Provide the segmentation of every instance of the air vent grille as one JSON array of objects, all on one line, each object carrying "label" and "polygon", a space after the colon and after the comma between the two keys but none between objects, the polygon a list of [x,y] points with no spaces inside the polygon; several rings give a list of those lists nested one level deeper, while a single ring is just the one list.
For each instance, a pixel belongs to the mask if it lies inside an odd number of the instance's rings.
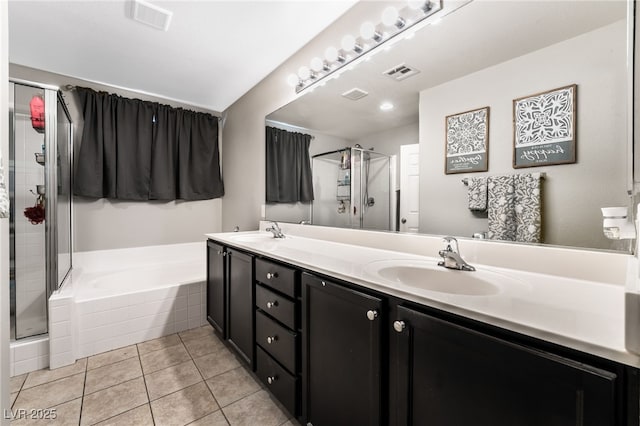
[{"label": "air vent grille", "polygon": [[142,0],[132,0],[132,9],[131,14],[133,19],[139,22],[150,26],[160,30],[167,31],[171,21],[172,16],[172,12]]},{"label": "air vent grille", "polygon": [[342,96],[353,101],[358,100],[368,95],[368,92],[358,88],[354,88],[345,92],[340,96]]},{"label": "air vent grille", "polygon": [[397,65],[386,71],[383,74],[397,81],[401,81],[419,73],[420,71],[403,63],[398,65]]}]

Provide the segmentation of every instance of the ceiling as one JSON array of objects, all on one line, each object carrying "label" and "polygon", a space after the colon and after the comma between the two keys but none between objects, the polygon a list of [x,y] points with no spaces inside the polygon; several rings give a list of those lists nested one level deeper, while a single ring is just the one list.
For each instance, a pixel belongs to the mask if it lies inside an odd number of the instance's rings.
[{"label": "ceiling", "polygon": [[[626,18],[626,3],[622,1],[505,1],[477,0],[470,3],[458,2],[462,7],[444,16],[439,25],[429,25],[422,29],[411,40],[402,40],[389,50],[381,49],[371,60],[359,63],[353,71],[347,71],[337,79],[329,81],[325,85],[307,93],[267,117],[270,120],[351,140],[355,140],[393,128],[418,122],[419,92],[579,35]],[[421,72],[399,82],[385,76],[383,72],[401,64],[417,68]],[[355,87],[370,93],[365,97],[356,101],[345,99],[341,94]],[[380,112],[379,105],[385,101],[391,102],[396,106],[392,111]],[[436,14],[429,19],[443,17]]]},{"label": "ceiling", "polygon": [[130,19],[131,0],[85,1],[41,1],[9,0],[9,59],[12,63],[148,94],[220,112],[228,107],[355,4],[357,0],[253,1],[149,1],[174,13],[168,31],[158,30]]}]

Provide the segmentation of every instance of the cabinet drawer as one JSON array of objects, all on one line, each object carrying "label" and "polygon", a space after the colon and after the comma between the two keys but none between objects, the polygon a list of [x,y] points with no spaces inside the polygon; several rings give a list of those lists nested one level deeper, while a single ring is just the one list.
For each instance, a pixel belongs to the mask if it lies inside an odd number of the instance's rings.
[{"label": "cabinet drawer", "polygon": [[297,371],[296,354],[297,334],[290,331],[273,320],[258,310],[256,313],[256,342],[259,345],[290,371],[295,373]]},{"label": "cabinet drawer", "polygon": [[257,285],[256,288],[256,306],[261,309],[266,313],[284,324],[288,327],[295,330],[296,328],[295,302],[275,293],[264,287]]},{"label": "cabinet drawer", "polygon": [[256,276],[256,280],[268,286],[293,298],[297,296],[298,291],[296,284],[296,279],[297,271],[282,265],[263,259],[257,259],[255,264]]},{"label": "cabinet drawer", "polygon": [[296,393],[297,395],[298,379],[290,374],[275,361],[263,350],[259,346],[256,349],[256,374],[259,378],[265,384],[267,388],[283,405],[292,415],[298,416]]}]

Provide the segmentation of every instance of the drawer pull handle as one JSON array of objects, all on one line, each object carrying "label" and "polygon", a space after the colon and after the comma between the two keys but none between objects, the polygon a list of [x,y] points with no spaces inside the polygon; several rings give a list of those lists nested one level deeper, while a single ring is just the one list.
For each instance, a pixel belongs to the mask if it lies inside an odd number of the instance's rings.
[{"label": "drawer pull handle", "polygon": [[270,384],[270,385],[274,383],[278,378],[275,374],[274,376],[268,376],[267,379],[268,384]]},{"label": "drawer pull handle", "polygon": [[273,279],[278,277],[278,273],[276,272],[273,273],[269,272],[266,274],[266,278],[269,280]]},{"label": "drawer pull handle", "polygon": [[400,333],[405,329],[406,325],[404,321],[395,321],[393,324],[393,326],[396,332]]},{"label": "drawer pull handle", "polygon": [[275,336],[268,336],[267,339],[266,338],[268,344],[272,344],[276,342],[278,339],[277,335],[273,335]]},{"label": "drawer pull handle", "polygon": [[368,311],[367,311],[366,315],[369,320],[372,321],[376,319],[378,315],[378,312],[375,310],[370,310]]},{"label": "drawer pull handle", "polygon": [[272,301],[268,301],[266,304],[266,307],[269,309],[273,308],[278,306],[278,302],[276,301],[270,302]]}]

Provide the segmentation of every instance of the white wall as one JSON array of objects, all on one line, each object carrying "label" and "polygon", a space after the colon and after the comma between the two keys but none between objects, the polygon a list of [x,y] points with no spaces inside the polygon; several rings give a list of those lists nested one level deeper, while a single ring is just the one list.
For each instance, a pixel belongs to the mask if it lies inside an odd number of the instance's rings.
[{"label": "white wall", "polygon": [[[9,351],[10,329],[9,260],[9,219],[0,219],[0,409],[4,414],[4,410],[10,408],[9,399]],[[7,159],[9,155],[8,140],[9,133],[8,122],[8,80],[9,76],[8,67],[8,2],[1,0],[0,5],[0,150],[3,159],[5,182],[8,182],[8,166]],[[3,414],[0,418],[0,424],[5,425],[10,424]]]},{"label": "white wall", "polygon": [[[135,202],[101,199],[97,200],[78,197],[74,197],[74,251],[83,251],[190,242],[204,239],[203,234],[221,231],[221,219],[222,203],[221,199],[186,202],[182,201],[160,202]],[[208,112],[218,116],[218,113],[158,98],[118,89],[69,77],[10,64],[10,77],[61,86],[71,84],[115,93],[126,97],[147,100],[192,110]],[[81,142],[82,128],[82,117],[75,92],[65,92],[65,96],[74,125],[75,152],[77,153]]]},{"label": "white wall", "polygon": [[[420,232],[471,236],[475,232],[487,230],[487,219],[475,217],[467,208],[467,187],[460,182],[462,177],[527,172],[547,172],[547,177],[543,184],[543,236],[546,243],[607,249],[614,247],[603,235],[600,207],[628,205],[626,186],[627,159],[626,104],[620,101],[626,98],[625,40],[626,36],[625,21],[619,22],[421,92],[420,97],[420,167],[421,173]],[[512,166],[512,99],[576,83],[577,91],[577,163],[515,170]],[[444,175],[444,116],[490,105],[489,169],[487,173]]]}]

